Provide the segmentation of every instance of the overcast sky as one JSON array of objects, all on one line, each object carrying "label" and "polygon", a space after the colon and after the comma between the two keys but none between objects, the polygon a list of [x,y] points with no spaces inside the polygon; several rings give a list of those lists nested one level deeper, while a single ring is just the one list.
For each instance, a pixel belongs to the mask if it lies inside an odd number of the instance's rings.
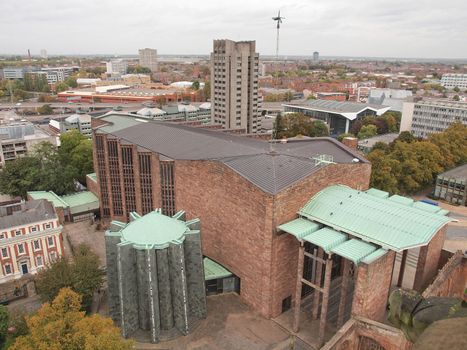
[{"label": "overcast sky", "polygon": [[138,48],[146,47],[157,48],[160,54],[207,54],[211,51],[213,38],[227,38],[235,40],[256,40],[258,53],[270,56],[275,53],[276,31],[272,18],[280,8],[285,19],[281,31],[280,55],[311,55],[315,50],[324,56],[352,56],[446,58],[467,58],[467,0],[287,0],[232,0],[228,1],[216,0],[22,0],[0,0],[0,53],[26,54],[29,47],[32,54],[38,54],[43,47],[51,54],[137,54]]}]

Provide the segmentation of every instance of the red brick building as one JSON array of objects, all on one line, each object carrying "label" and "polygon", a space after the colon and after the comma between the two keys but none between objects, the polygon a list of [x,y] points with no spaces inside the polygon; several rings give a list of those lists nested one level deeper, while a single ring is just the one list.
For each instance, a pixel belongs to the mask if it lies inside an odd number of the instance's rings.
[{"label": "red brick building", "polygon": [[290,235],[277,233],[276,227],[295,218],[297,211],[315,194],[331,184],[343,184],[360,189],[368,189],[371,166],[366,160],[343,145],[330,138],[318,138],[271,145],[265,141],[196,128],[157,122],[143,122],[115,113],[94,120],[94,157],[100,201],[101,215],[104,219],[126,221],[130,212],[135,211],[143,215],[160,206],[165,214],[172,215],[181,208],[187,212],[187,219],[198,217],[203,224],[203,254],[223,265],[240,278],[240,297],[267,318],[280,315],[295,290],[298,242]]}]

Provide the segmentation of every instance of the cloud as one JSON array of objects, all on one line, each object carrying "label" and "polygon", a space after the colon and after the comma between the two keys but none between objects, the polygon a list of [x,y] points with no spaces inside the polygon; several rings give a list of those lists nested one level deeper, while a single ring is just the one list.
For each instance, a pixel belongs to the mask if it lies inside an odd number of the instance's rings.
[{"label": "cloud", "polygon": [[139,47],[155,47],[162,54],[209,54],[213,38],[230,38],[234,40],[256,40],[259,54],[273,54],[275,50],[275,26],[271,18],[279,9],[285,18],[281,31],[280,53],[291,55],[309,55],[317,49],[324,55],[414,57],[444,57],[467,58],[467,2],[463,0],[452,0],[448,3],[432,0],[419,0],[410,2],[399,0],[300,0],[271,0],[267,2],[256,0],[217,1],[205,0],[198,2],[183,0],[174,1],[158,0],[83,0],[79,1],[47,0],[0,0],[0,51],[4,53],[25,53],[28,48],[35,54],[45,47],[50,54],[91,53],[136,54]]}]

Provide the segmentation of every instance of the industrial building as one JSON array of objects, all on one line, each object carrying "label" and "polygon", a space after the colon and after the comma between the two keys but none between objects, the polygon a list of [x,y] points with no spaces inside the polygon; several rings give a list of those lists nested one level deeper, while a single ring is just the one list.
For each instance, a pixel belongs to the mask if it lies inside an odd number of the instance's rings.
[{"label": "industrial building", "polygon": [[78,112],[68,117],[63,120],[49,120],[49,126],[54,132],[58,133],[62,133],[66,132],[70,130],[77,130],[84,136],[88,138],[92,138],[91,116],[85,113],[84,111],[78,110]]},{"label": "industrial building", "polygon": [[154,343],[191,333],[200,319],[205,318],[207,313],[205,292],[203,262],[200,233],[200,220],[194,219],[185,222],[185,215],[182,210],[171,217],[162,214],[160,209],[141,216],[135,212],[130,213],[130,220],[128,224],[113,220],[105,236],[107,267],[107,277],[109,297],[109,313],[113,320],[121,328],[123,337],[136,337],[139,341],[147,339]]},{"label": "industrial building", "polygon": [[442,199],[450,203],[457,205],[467,205],[467,164],[458,167],[437,175],[436,183],[434,191],[434,198],[438,199]]},{"label": "industrial building", "polygon": [[368,116],[380,116],[391,108],[387,106],[375,105],[344,101],[314,100],[309,100],[302,103],[287,103],[283,104],[284,110],[286,112],[301,113],[314,119],[320,120],[326,123],[330,130],[330,135],[338,135],[344,133],[348,133],[354,121],[363,119]]},{"label": "industrial building", "polygon": [[467,126],[467,102],[460,102],[441,100],[423,100],[418,102],[405,102],[403,108],[400,131],[409,131],[416,137],[426,138],[430,133],[444,132],[452,123],[459,122]]},{"label": "industrial building", "polygon": [[229,40],[214,40],[211,56],[211,98],[212,108],[211,110],[213,123],[220,124],[227,129],[244,129],[248,133],[257,133],[260,129],[261,116],[259,112],[258,82],[259,70],[259,54],[255,52],[256,48],[255,41],[244,41],[236,42]]}]

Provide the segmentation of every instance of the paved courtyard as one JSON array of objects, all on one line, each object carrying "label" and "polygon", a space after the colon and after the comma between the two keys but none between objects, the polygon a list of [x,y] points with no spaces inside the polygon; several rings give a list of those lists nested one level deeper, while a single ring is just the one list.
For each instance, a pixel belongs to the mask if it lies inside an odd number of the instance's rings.
[{"label": "paved courtyard", "polygon": [[135,348],[139,350],[148,349],[171,350],[266,350],[280,350],[291,349],[291,339],[289,339],[289,334],[274,321],[266,319],[255,313],[245,304],[241,301],[239,296],[233,293],[215,296],[211,296],[207,297],[208,315],[207,319],[201,321],[193,333],[187,336],[182,336],[174,340],[158,344],[149,344],[137,343]]}]

